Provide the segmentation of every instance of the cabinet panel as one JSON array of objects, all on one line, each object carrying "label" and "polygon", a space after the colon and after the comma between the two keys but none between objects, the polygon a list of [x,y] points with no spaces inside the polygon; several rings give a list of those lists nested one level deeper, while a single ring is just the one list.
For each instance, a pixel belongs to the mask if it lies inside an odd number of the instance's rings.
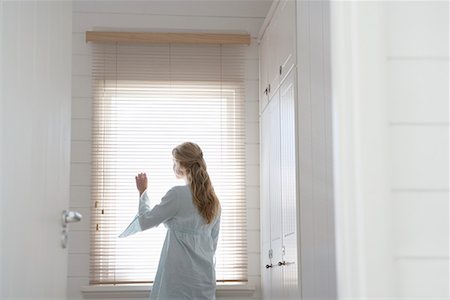
[{"label": "cabinet panel", "polygon": [[260,107],[260,112],[262,113],[268,103],[268,94],[266,91],[268,88],[269,81],[268,78],[268,67],[270,63],[271,59],[269,54],[270,40],[270,28],[267,28],[266,32],[263,37],[260,43],[259,47],[260,59],[259,57],[260,77],[259,91]]},{"label": "cabinet panel", "polygon": [[296,163],[295,112],[294,108],[295,92],[295,70],[292,70],[289,75],[280,88],[280,141],[282,146],[280,155],[282,172],[281,173],[282,208],[283,235],[288,236],[294,234],[296,231],[296,173]]},{"label": "cabinet panel", "polygon": [[[263,264],[261,274],[263,299],[296,299],[300,298],[299,287],[299,279],[297,235],[297,225],[296,144],[296,122],[295,118],[296,84],[295,52],[296,44],[296,29],[295,24],[296,2],[291,0],[280,0],[279,4],[260,44],[261,66],[260,90],[261,94],[261,198],[261,233],[262,237],[261,260]],[[268,261],[274,265],[271,269],[264,268]],[[264,90],[270,86],[269,96],[264,94]],[[268,254],[271,249],[272,259],[268,259]]]},{"label": "cabinet panel", "polygon": [[286,299],[299,299],[299,286],[300,286],[298,273],[299,271],[298,265],[297,242],[297,235],[298,234],[294,233],[283,238],[284,247],[285,251],[284,250],[283,261],[286,263],[283,267],[283,291]]},{"label": "cabinet panel", "polygon": [[281,238],[272,242],[273,256],[272,260],[274,265],[271,271],[272,272],[271,277],[272,277],[271,296],[272,300],[278,300],[284,298],[283,294],[283,274],[284,266],[279,266],[278,263],[282,261],[282,243]]},{"label": "cabinet panel", "polygon": [[[271,246],[270,241],[262,244],[261,253],[261,260],[262,264],[261,273],[261,280],[262,298],[265,299],[269,299],[271,298],[272,290],[272,271],[274,262],[273,261],[269,256],[269,251],[271,250]],[[266,269],[266,265],[273,266]]]},{"label": "cabinet panel", "polygon": [[284,250],[283,257],[285,264],[283,268],[283,288],[284,294],[287,299],[292,299],[297,298],[298,294],[297,237],[297,206],[296,183],[296,147],[295,124],[295,75],[296,71],[294,68],[288,75],[286,79],[280,87],[280,125],[281,133],[280,138],[281,146],[281,171],[282,209],[283,241]]},{"label": "cabinet panel", "polygon": [[[261,218],[262,250],[261,254],[263,267],[261,275],[263,285],[270,283],[270,287],[263,287],[263,299],[298,298],[299,290],[297,232],[296,159],[295,109],[296,89],[296,69],[293,68],[280,87],[271,98],[267,107],[261,116],[261,193]],[[265,269],[265,265],[269,262],[273,264],[273,268]],[[269,261],[268,253],[271,248],[273,256]],[[285,264],[279,266],[280,262]]]},{"label": "cabinet panel", "polygon": [[269,111],[267,111],[261,115],[261,134],[260,132],[261,139],[260,143],[261,147],[261,153],[260,157],[261,161],[260,167],[261,177],[260,183],[261,207],[261,215],[260,213],[261,221],[261,244],[269,244],[269,250],[270,248],[270,208],[271,210],[270,203],[270,158],[270,141],[271,143],[270,134],[270,115]]},{"label": "cabinet panel", "polygon": [[269,37],[270,43],[268,47],[268,54],[271,58],[268,64],[267,73],[267,77],[268,83],[270,87],[271,92],[274,93],[278,86],[278,82],[279,74],[278,76],[279,57],[280,33],[280,11],[278,7],[277,7],[266,31]]},{"label": "cabinet panel", "polygon": [[281,190],[280,141],[280,127],[279,104],[279,92],[276,92],[274,96],[271,99],[267,108],[270,116],[270,148],[269,146],[270,158],[269,169],[270,175],[270,179],[269,195],[270,199],[271,231],[270,229],[271,234],[272,248],[274,242],[282,239],[282,224],[280,221],[282,217]]},{"label": "cabinet panel", "polygon": [[[262,39],[260,47],[261,51],[261,77],[262,83],[260,88],[261,92],[261,112],[267,104],[267,98],[263,97],[264,90],[269,87],[269,94],[276,91],[281,83],[295,64],[296,58],[295,52],[296,46],[296,35],[295,16],[296,2],[291,0],[281,0],[278,5]],[[269,98],[274,97],[269,95]]]},{"label": "cabinet panel", "polygon": [[279,19],[277,31],[279,36],[278,44],[276,46],[278,50],[276,55],[278,71],[278,75],[280,78],[280,84],[288,74],[290,69],[295,63],[296,31],[295,22],[296,2],[291,0],[285,0],[280,2],[279,7]]}]

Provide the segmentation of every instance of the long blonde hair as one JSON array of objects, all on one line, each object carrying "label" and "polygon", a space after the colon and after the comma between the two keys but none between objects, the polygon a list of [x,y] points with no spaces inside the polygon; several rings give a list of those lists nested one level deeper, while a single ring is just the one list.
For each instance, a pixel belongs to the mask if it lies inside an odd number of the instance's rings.
[{"label": "long blonde hair", "polygon": [[207,169],[206,164],[203,158],[203,153],[201,149],[196,143],[186,142],[179,145],[172,150],[172,154],[175,162],[174,169],[176,174],[186,176],[190,185],[194,204],[197,208],[201,216],[203,217],[207,224],[211,223],[219,213],[220,209],[220,202],[214,191]]}]

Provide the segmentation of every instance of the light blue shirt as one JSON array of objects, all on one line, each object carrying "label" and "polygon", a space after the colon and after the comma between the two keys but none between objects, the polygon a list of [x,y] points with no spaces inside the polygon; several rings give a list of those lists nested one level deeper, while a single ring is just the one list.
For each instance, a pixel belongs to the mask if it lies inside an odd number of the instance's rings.
[{"label": "light blue shirt", "polygon": [[150,296],[151,300],[169,300],[183,299],[208,300],[215,299],[216,283],[214,257],[217,246],[220,224],[220,215],[210,224],[206,224],[204,220],[193,203],[190,188],[186,186],[176,186],[170,189],[162,199],[160,203],[151,207],[149,198],[146,191],[141,195],[139,203],[139,213],[127,228],[119,237],[125,237],[140,231],[143,231],[163,223],[168,230],[165,238],[155,279]]}]

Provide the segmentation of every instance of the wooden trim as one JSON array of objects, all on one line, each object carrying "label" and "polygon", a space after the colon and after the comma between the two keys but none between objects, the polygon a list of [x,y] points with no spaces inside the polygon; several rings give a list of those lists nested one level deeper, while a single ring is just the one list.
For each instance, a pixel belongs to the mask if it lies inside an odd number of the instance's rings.
[{"label": "wooden trim", "polygon": [[113,32],[91,31],[86,31],[86,42],[109,43],[164,43],[213,44],[245,44],[250,45],[250,41],[251,39],[249,34],[225,34],[203,33],[184,33],[162,32]]}]

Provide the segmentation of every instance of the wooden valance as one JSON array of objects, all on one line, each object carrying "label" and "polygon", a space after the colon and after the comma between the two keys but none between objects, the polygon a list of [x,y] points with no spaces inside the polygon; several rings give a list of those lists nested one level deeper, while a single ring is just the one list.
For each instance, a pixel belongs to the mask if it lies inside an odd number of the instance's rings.
[{"label": "wooden valance", "polygon": [[166,43],[211,44],[245,44],[249,45],[251,38],[249,34],[238,34],[206,33],[185,33],[163,32],[115,32],[93,31],[86,31],[86,42],[109,43]]}]

